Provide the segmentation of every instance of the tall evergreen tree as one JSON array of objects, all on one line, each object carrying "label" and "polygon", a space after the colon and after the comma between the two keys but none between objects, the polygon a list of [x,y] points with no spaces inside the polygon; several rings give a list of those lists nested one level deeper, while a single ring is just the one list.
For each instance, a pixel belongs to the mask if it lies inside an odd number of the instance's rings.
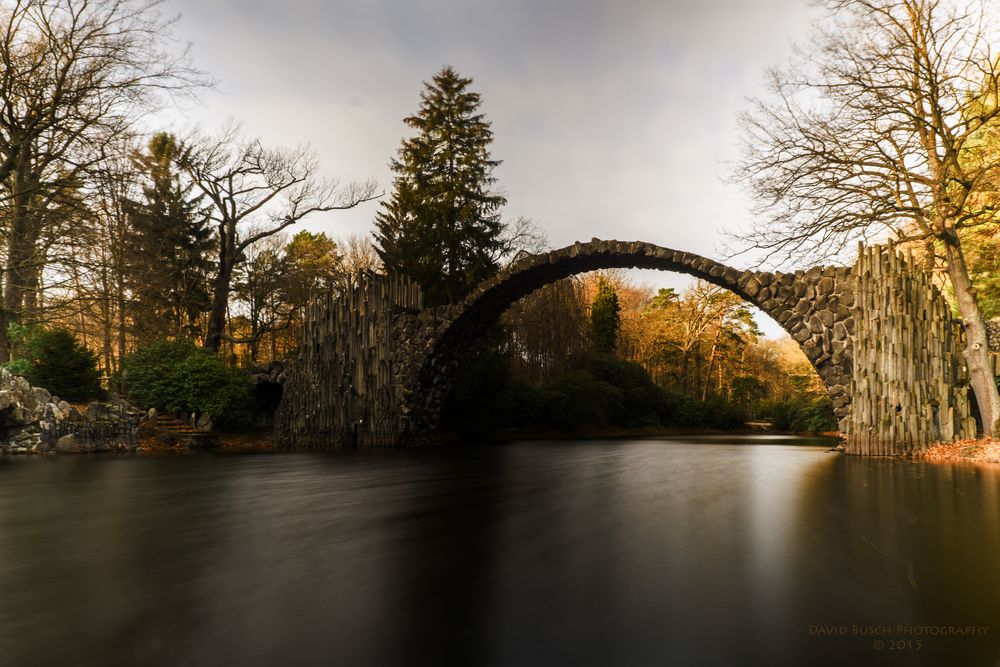
[{"label": "tall evergreen tree", "polygon": [[616,290],[612,284],[602,276],[598,279],[598,288],[591,309],[591,325],[592,339],[595,350],[602,353],[613,353],[617,344],[620,324],[620,314],[621,308]]},{"label": "tall evergreen tree", "polygon": [[422,286],[428,304],[452,303],[461,299],[477,284],[495,273],[505,245],[502,236],[504,228],[499,211],[507,201],[493,189],[496,180],[491,174],[500,161],[492,159],[489,149],[493,136],[489,123],[479,111],[481,96],[467,89],[473,79],[460,77],[449,65],[437,73],[421,94],[421,104],[417,114],[403,121],[417,132],[414,137],[404,140],[397,156],[390,164],[396,175],[391,200],[382,204],[383,210],[377,213],[375,239],[378,253],[387,271],[408,275]]},{"label": "tall evergreen tree", "polygon": [[199,315],[209,307],[208,274],[212,267],[208,254],[213,245],[209,219],[201,204],[202,196],[192,196],[192,186],[183,184],[174,165],[178,149],[175,137],[166,133],[157,133],[150,141],[146,152],[136,157],[137,167],[144,173],[147,181],[143,188],[143,200],[132,204],[130,213],[133,254],[130,269],[130,280],[134,306],[132,317],[137,336],[146,340],[171,335],[196,337],[200,334]]}]

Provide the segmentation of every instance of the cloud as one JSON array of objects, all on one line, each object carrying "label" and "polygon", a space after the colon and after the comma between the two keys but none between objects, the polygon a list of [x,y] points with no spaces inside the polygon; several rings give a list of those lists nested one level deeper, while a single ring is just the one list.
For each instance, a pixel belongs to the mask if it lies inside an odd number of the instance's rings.
[{"label": "cloud", "polygon": [[[329,173],[348,180],[376,177],[387,189],[392,182],[387,163],[408,131],[401,119],[415,111],[422,82],[447,63],[474,79],[495,133],[494,155],[505,162],[497,173],[508,198],[507,214],[535,218],[555,244],[598,237],[636,238],[713,256],[722,230],[742,225],[749,214],[740,193],[720,180],[724,161],[734,159],[735,116],[745,97],[761,93],[761,70],[786,58],[793,40],[802,38],[811,12],[804,2],[707,2],[536,0],[479,1],[439,0],[296,1],[290,10],[288,0],[169,0],[169,6],[183,14],[177,28],[180,38],[193,41],[196,62],[220,80],[220,92],[206,95],[206,106],[186,113],[210,126],[231,115],[245,121],[246,129],[268,143],[293,144],[308,141],[320,152]],[[371,206],[318,218],[306,226],[336,233],[368,229],[376,208]]]}]

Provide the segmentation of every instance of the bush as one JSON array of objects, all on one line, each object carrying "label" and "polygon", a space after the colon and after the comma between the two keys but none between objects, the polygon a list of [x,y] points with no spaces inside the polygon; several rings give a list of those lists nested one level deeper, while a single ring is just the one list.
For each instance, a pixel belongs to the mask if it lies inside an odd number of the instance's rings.
[{"label": "bush", "polygon": [[514,392],[510,368],[510,359],[496,348],[495,334],[476,343],[464,354],[452,380],[452,386],[442,403],[442,426],[444,430],[467,435],[485,436],[508,427],[514,410],[512,406]]},{"label": "bush", "polygon": [[31,370],[31,362],[27,359],[21,358],[19,359],[15,359],[4,364],[3,363],[3,368],[7,370],[14,375],[27,377]]},{"label": "bush", "polygon": [[123,385],[128,394],[142,405],[170,412],[183,412],[210,415],[216,423],[236,426],[248,424],[252,417],[252,384],[248,376],[238,370],[226,367],[216,355],[195,345],[189,340],[160,341],[128,355],[123,361]]},{"label": "bush", "polygon": [[25,335],[21,341],[22,357],[9,363],[5,367],[12,373],[24,376],[30,384],[43,388],[66,401],[81,402],[98,397],[102,392],[96,355],[81,345],[70,331],[63,329],[32,329],[29,335]]},{"label": "bush", "polygon": [[677,390],[658,387],[640,365],[619,359],[609,354],[594,354],[582,360],[580,368],[559,375],[536,387],[512,378],[508,356],[498,351],[498,343],[494,340],[476,344],[461,360],[449,394],[444,403],[442,427],[449,432],[480,436],[492,434],[511,428],[548,429],[570,432],[611,427],[655,427],[659,426],[731,428],[741,427],[747,419],[745,408],[714,397],[705,402]]},{"label": "bush", "polygon": [[835,415],[831,399],[825,395],[801,395],[789,400],[772,403],[764,407],[762,416],[769,416],[773,429],[797,432],[817,432],[834,431],[838,429],[839,425]]},{"label": "bush", "polygon": [[620,390],[623,395],[623,400],[620,408],[609,415],[613,423],[626,427],[651,426],[669,423],[672,416],[662,390],[655,385],[648,373],[643,367],[635,363],[621,360],[609,355],[599,355],[589,359],[588,370],[594,378]]},{"label": "bush", "polygon": [[556,378],[540,387],[539,394],[543,426],[568,431],[619,424],[620,418],[625,411],[625,392],[620,388],[595,378],[588,371],[572,371]]}]

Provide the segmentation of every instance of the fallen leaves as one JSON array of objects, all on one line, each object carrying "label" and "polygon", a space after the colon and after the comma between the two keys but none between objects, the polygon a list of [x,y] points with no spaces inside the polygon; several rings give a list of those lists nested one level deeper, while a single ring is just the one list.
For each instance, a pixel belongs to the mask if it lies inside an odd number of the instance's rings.
[{"label": "fallen leaves", "polygon": [[952,443],[935,445],[916,456],[920,459],[930,461],[967,461],[985,463],[1000,463],[1000,440],[990,439],[981,439],[977,440],[963,440]]}]

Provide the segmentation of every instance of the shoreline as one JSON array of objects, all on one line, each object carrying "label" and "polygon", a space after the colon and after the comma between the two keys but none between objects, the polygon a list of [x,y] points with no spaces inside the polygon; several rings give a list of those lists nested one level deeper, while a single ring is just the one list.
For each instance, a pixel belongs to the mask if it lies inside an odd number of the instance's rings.
[{"label": "shoreline", "polygon": [[952,443],[935,445],[920,453],[913,455],[914,460],[936,463],[941,462],[960,462],[980,464],[1000,464],[1000,440],[982,438],[971,440],[963,440]]},{"label": "shoreline", "polygon": [[[635,427],[594,429],[578,432],[538,430],[497,433],[478,435],[437,434],[426,446],[452,445],[471,441],[500,444],[518,441],[568,441],[577,440],[590,441],[612,439],[634,439],[638,438],[726,436],[743,437],[751,436],[774,437],[779,436],[811,438],[840,439],[836,432],[817,432],[809,433],[749,428],[732,429],[665,427]],[[142,455],[173,454],[214,451],[232,453],[274,452],[300,452],[308,450],[284,450],[275,445],[273,432],[269,430],[252,430],[233,432],[217,432],[219,446],[205,448],[184,446],[177,444],[167,444],[148,434],[141,437],[128,453]],[[56,454],[55,450],[44,454]]]},{"label": "shoreline", "polygon": [[745,436],[787,436],[840,439],[839,433],[833,432],[800,432],[747,428],[731,429],[668,427],[645,427],[619,428],[593,429],[577,432],[546,430],[528,430],[474,435],[440,434],[433,439],[434,444],[450,444],[474,438],[489,442],[507,442],[527,440],[596,440],[618,438],[669,437],[722,435]]}]

